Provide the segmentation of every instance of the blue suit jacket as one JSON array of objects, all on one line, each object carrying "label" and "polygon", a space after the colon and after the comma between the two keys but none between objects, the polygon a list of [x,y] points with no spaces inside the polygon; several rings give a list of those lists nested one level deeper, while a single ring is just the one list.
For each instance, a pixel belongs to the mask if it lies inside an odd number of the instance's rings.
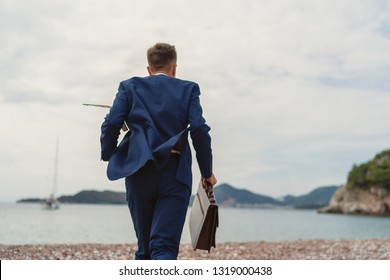
[{"label": "blue suit jacket", "polygon": [[[209,133],[210,127],[206,124],[202,114],[202,110],[199,99],[200,91],[199,87],[196,83],[175,78],[164,75],[154,75],[142,78],[135,77],[120,83],[118,92],[109,113],[105,118],[101,128],[101,144],[102,160],[108,161],[107,175],[110,180],[114,180],[132,175],[149,161],[153,161],[157,168],[161,168],[167,163],[172,149],[180,139],[181,145],[181,152],[176,179],[191,187],[192,183],[191,160],[191,152],[188,140],[188,131],[191,136],[201,174],[204,178],[212,176],[212,163],[211,140]],[[130,129],[118,146],[118,136],[125,120]]]}]

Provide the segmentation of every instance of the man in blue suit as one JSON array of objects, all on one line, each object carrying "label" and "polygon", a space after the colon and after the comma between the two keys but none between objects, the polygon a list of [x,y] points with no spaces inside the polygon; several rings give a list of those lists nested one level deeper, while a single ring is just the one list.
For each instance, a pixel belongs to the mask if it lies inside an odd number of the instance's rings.
[{"label": "man in blue suit", "polygon": [[[216,180],[212,170],[212,157],[210,129],[202,115],[202,108],[199,101],[200,89],[196,83],[175,78],[177,57],[175,47],[164,43],[157,43],[147,51],[149,77],[134,77],[121,82],[113,104],[101,127],[102,160],[108,161],[107,175],[110,180],[125,178],[127,200],[138,241],[138,249],[135,254],[135,259],[176,259],[186,215],[192,186],[191,152],[188,140],[188,131],[191,137],[202,179],[203,187],[216,185]],[[129,130],[119,145],[117,145],[120,131],[125,121]]]}]

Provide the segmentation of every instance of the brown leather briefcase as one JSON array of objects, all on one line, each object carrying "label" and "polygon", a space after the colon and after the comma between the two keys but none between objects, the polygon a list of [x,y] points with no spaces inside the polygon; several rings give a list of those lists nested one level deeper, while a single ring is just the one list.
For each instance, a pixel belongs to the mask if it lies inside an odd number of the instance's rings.
[{"label": "brown leather briefcase", "polygon": [[200,181],[198,188],[198,190],[195,196],[191,210],[189,221],[190,231],[192,246],[194,250],[198,249],[210,251],[211,247],[216,247],[216,230],[219,225],[218,206],[213,192],[211,187],[204,189]]}]

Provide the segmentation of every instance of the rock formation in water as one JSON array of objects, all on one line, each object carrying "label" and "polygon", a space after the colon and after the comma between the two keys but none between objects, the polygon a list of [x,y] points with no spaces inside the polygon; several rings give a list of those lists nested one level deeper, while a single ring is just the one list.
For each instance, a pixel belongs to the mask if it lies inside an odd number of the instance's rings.
[{"label": "rock formation in water", "polygon": [[322,213],[360,214],[386,216],[390,216],[390,149],[377,154],[373,159],[366,163],[359,165],[354,165],[349,173],[347,184],[338,189],[330,200],[329,205],[319,210]]}]

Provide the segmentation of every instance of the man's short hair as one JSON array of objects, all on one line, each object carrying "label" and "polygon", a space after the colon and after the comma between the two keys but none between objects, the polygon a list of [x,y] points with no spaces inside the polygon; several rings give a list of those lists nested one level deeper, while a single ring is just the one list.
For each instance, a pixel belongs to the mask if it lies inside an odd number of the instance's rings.
[{"label": "man's short hair", "polygon": [[157,43],[152,47],[148,49],[147,54],[148,63],[150,67],[154,70],[158,70],[163,69],[170,66],[171,64],[176,63],[177,57],[175,46],[167,44],[168,43]]}]

